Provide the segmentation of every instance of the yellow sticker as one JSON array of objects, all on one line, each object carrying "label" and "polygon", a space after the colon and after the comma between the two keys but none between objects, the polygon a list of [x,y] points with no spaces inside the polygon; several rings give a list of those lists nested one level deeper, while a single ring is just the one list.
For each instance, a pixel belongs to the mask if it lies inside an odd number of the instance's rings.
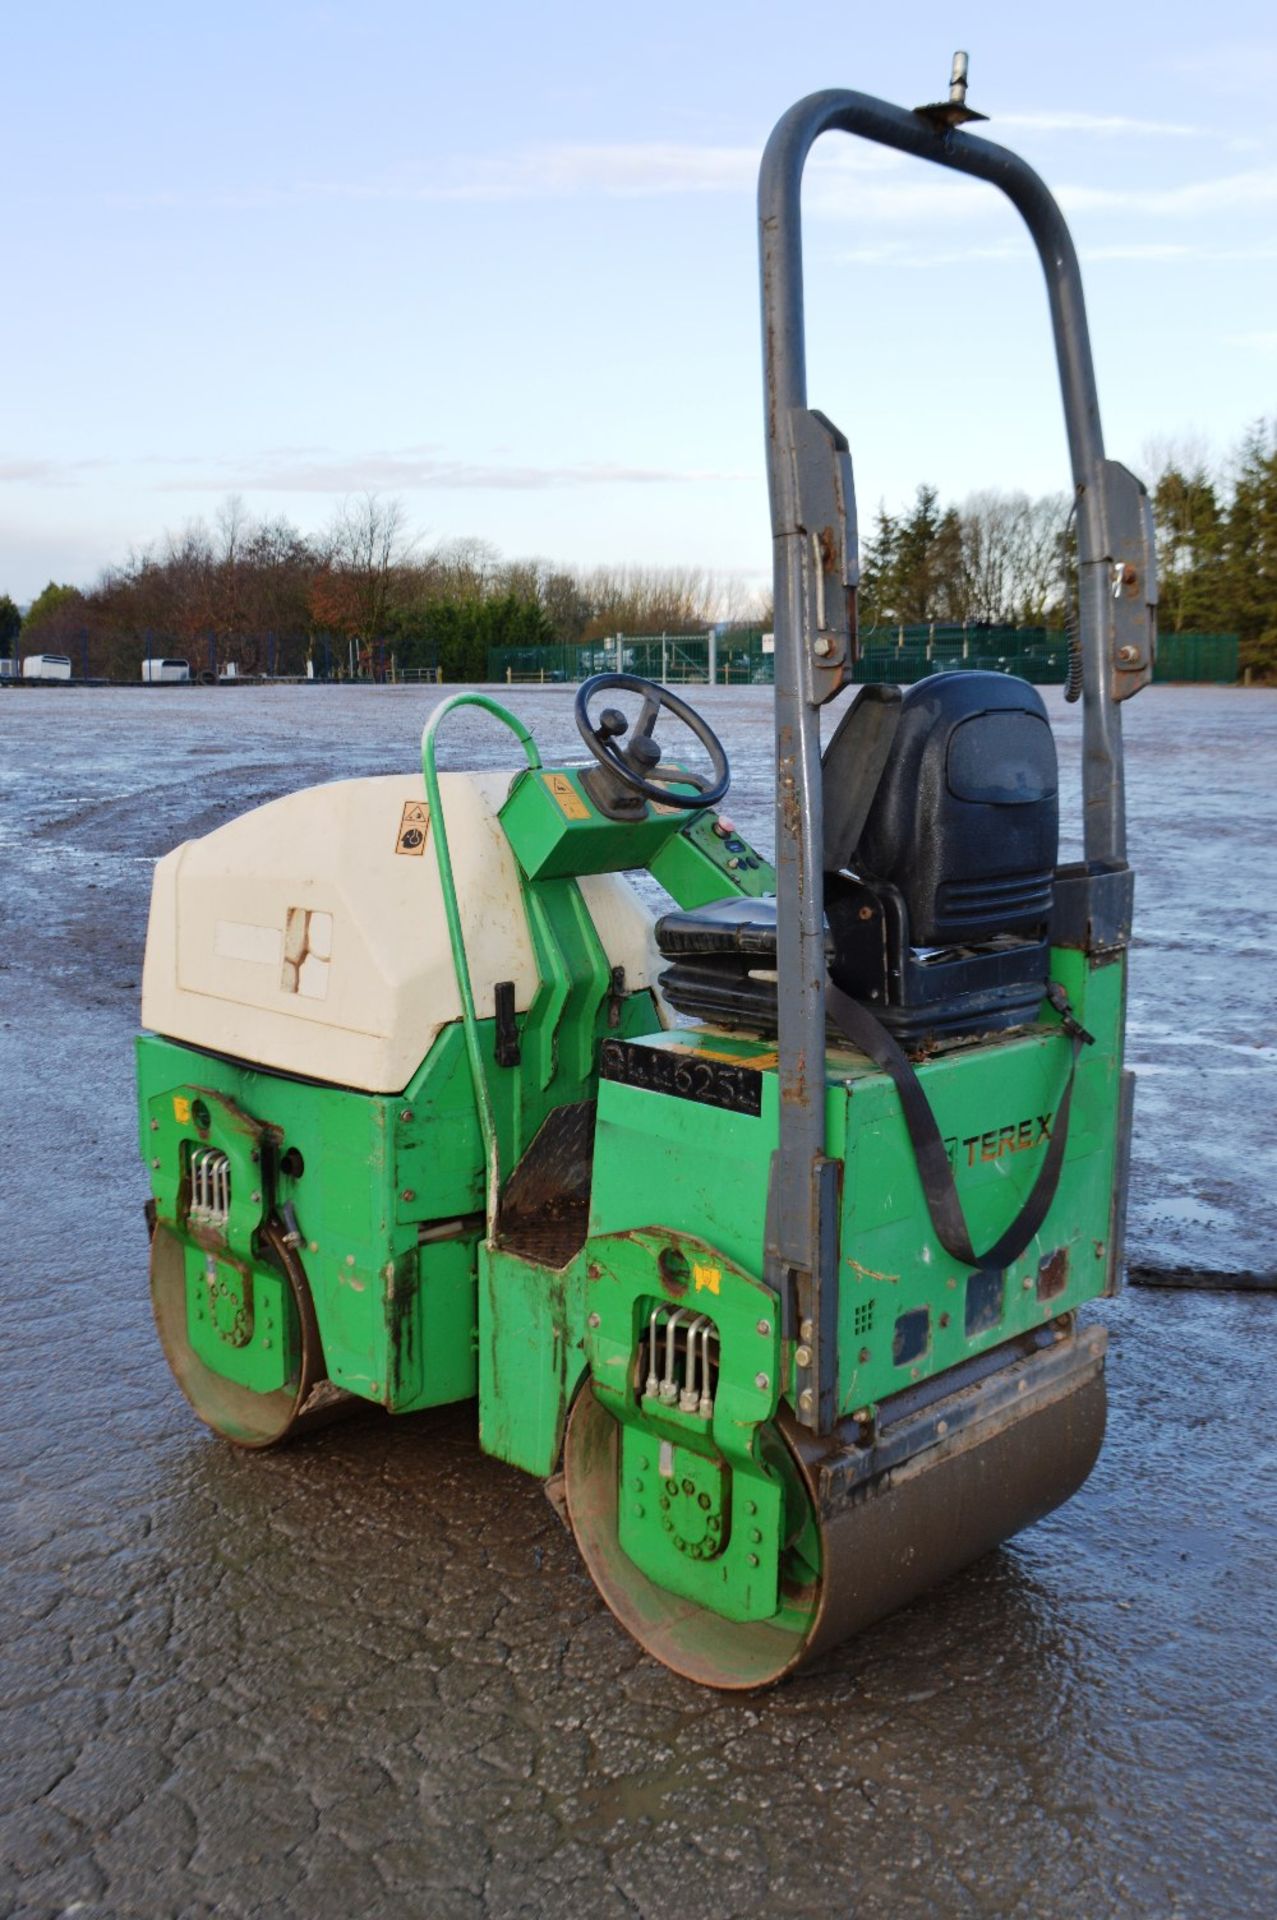
[{"label": "yellow sticker", "polygon": [[584,820],[590,818],[590,809],[580,794],[566,775],[561,773],[550,773],[543,776],[546,786],[566,817],[573,820]]},{"label": "yellow sticker", "polygon": [[429,810],[425,801],[409,801],[404,803],[395,848],[395,853],[419,857],[424,853],[429,825]]},{"label": "yellow sticker", "polygon": [[779,1053],[774,1050],[757,1053],[734,1053],[702,1046],[686,1049],[696,1057],[759,1070],[771,1070],[778,1066]]},{"label": "yellow sticker", "polygon": [[692,1268],[695,1291],[707,1290],[716,1295],[720,1293],[721,1270],[716,1267],[699,1265],[694,1263]]},{"label": "yellow sticker", "polygon": [[191,1121],[191,1101],[184,1096],[173,1095],[173,1108],[175,1120],[179,1125],[188,1125]]},{"label": "yellow sticker", "polygon": [[[681,813],[687,814],[690,810],[676,805],[651,802],[652,812],[658,815],[669,816]],[[661,773],[664,779],[673,774],[687,772],[679,762],[661,762]]]}]

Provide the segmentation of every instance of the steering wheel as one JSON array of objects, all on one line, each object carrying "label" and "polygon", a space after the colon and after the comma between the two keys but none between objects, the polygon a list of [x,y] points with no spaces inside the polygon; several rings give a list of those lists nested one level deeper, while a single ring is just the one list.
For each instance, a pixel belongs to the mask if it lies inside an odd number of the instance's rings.
[{"label": "steering wheel", "polygon": [[[726,751],[705,720],[686,702],[666,688],[638,676],[621,672],[604,672],[582,682],[575,697],[574,714],[581,737],[599,765],[646,801],[690,812],[718,804],[728,792],[731,776]],[[662,751],[652,736],[657,719],[663,708],[684,724],[706,750],[711,762],[710,779],[676,768],[658,772]],[[625,714],[615,707],[605,708],[595,724],[588,709],[595,695],[611,688],[640,694],[644,704],[627,742],[621,740],[629,725]],[[673,784],[696,787],[695,795],[679,794]]]}]

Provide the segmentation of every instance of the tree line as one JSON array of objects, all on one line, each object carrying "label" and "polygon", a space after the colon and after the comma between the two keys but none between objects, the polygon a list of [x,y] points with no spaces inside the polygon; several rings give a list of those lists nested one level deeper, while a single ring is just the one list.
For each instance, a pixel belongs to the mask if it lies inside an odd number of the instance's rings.
[{"label": "tree line", "polygon": [[304,674],[309,660],[320,675],[383,678],[394,668],[437,670],[450,682],[485,678],[489,649],[584,642],[619,631],[696,632],[718,618],[759,619],[766,608],[736,580],[704,569],[631,566],[572,569],[537,559],[507,559],[481,538],[453,539],[426,549],[411,535],[401,502],[371,494],[343,505],[320,535],[306,538],[286,519],[254,519],[236,497],[225,502],[210,525],[198,521],[108,570],[87,591],[51,582],[22,617],[10,598],[0,596],[0,651],[67,653],[79,673],[135,681],[146,655],[185,657],[197,674],[235,663],[240,673]]},{"label": "tree line", "polygon": [[[895,517],[881,509],[862,547],[861,627],[940,623],[1032,626],[1059,625],[1069,602],[1074,549],[1070,495],[975,494],[960,507],[942,507],[934,488],[921,486],[910,509]],[[1259,678],[1277,678],[1277,421],[1254,425],[1217,472],[1200,451],[1167,448],[1150,464],[1159,578],[1159,630],[1164,633],[1205,632],[1239,635],[1242,665]]]},{"label": "tree line", "polygon": [[[372,495],[344,504],[319,536],[304,537],[287,519],[254,518],[232,497],[209,525],[198,521],[109,569],[87,590],[51,582],[23,617],[9,596],[0,595],[0,651],[70,653],[77,672],[135,681],[145,654],[184,656],[196,671],[236,665],[242,674],[316,672],[382,678],[391,667],[436,669],[450,682],[485,678],[489,650],[587,642],[611,633],[688,633],[718,621],[769,626],[770,596],[751,592],[739,579],[702,569],[635,566],[572,568],[537,559],[505,559],[483,539],[451,540],[426,549],[411,536],[401,502]],[[924,484],[909,507],[895,516],[882,507],[862,540],[861,628],[940,623],[1034,626],[1062,625],[1069,596],[1072,534],[1069,496],[986,492],[947,506]],[[1161,630],[1238,633],[1244,667],[1277,679],[1277,421],[1253,427],[1218,472],[1201,456],[1169,449],[1155,462],[1151,485],[1157,529]]]}]

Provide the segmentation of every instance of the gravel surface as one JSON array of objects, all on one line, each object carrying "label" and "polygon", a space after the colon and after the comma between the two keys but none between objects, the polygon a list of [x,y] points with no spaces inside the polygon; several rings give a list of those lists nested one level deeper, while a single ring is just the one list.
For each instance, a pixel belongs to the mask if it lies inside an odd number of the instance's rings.
[{"label": "gravel surface", "polygon": [[[5,1632],[0,1696],[0,1913],[16,1916],[428,1916],[830,1916],[1271,1916],[1277,1909],[1274,1797],[1274,1296],[1132,1291],[1102,1309],[1112,1331],[1110,1435],[1095,1475],[1066,1509],[771,1696],[722,1700],[646,1661],[605,1612],[537,1484],[479,1454],[470,1407],[392,1421],[371,1411],[279,1456],[245,1457],[204,1434],[168,1376],[150,1325],[130,1061],[151,860],[174,843],[299,784],[414,765],[425,690],[17,690],[3,696],[3,1259],[7,1378],[0,1406]],[[1149,1265],[1271,1269],[1277,1045],[1272,966],[1277,834],[1277,693],[1153,688],[1127,710],[1132,854],[1139,874],[1129,1042],[1139,1081],[1130,1253]],[[760,690],[695,690],[736,765],[732,814],[769,847],[770,698]],[[576,757],[567,689],[512,691],[553,757]],[[504,763],[509,753],[489,723],[465,721],[450,760]],[[1064,756],[1076,776],[1079,715],[1050,695]]]}]

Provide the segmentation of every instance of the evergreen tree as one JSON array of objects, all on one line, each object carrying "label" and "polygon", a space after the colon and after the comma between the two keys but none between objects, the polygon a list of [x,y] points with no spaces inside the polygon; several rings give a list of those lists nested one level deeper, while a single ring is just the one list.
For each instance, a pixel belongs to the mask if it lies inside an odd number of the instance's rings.
[{"label": "evergreen tree", "polygon": [[918,487],[913,508],[898,526],[891,586],[895,618],[905,626],[961,619],[964,600],[962,525],[954,508],[941,511],[937,490],[924,483]]},{"label": "evergreen tree", "polygon": [[1239,451],[1231,502],[1228,510],[1222,569],[1224,630],[1237,632],[1241,642],[1241,663],[1263,677],[1277,676],[1277,423],[1259,422],[1249,431]]},{"label": "evergreen tree", "polygon": [[42,626],[50,630],[62,628],[66,623],[59,617],[80,604],[83,599],[78,589],[71,586],[50,581],[30,606],[22,624],[28,642],[34,643]]},{"label": "evergreen tree", "polygon": [[1225,522],[1214,483],[1203,465],[1188,471],[1172,464],[1158,477],[1153,491],[1159,588],[1159,627],[1165,632],[1218,631],[1220,625]]},{"label": "evergreen tree", "polygon": [[897,525],[880,501],[873,532],[863,546],[858,600],[859,626],[865,631],[890,624],[894,618],[894,585],[896,565]]},{"label": "evergreen tree", "polygon": [[17,639],[22,627],[22,616],[15,602],[8,594],[0,595],[0,655],[7,657],[12,655]]}]

